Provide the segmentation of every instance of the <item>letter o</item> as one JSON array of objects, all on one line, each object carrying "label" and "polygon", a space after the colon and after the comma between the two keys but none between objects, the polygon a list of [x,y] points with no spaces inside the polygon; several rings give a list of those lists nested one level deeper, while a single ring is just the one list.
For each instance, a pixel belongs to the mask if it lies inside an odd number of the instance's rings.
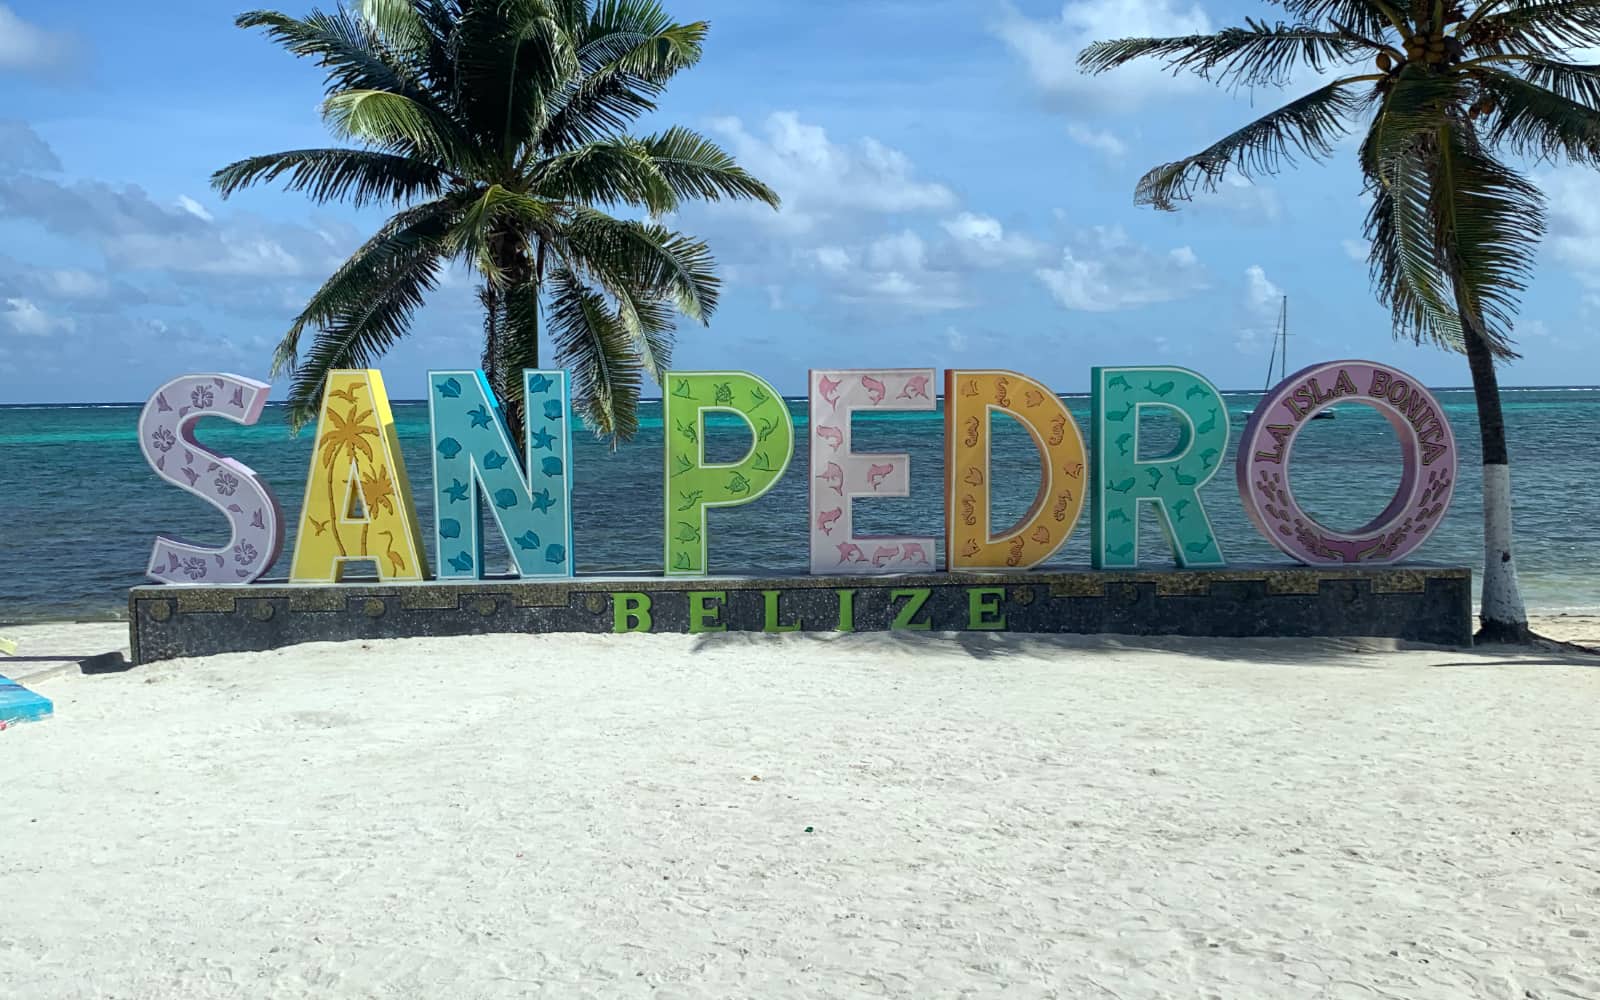
[{"label": "letter o", "polygon": [[[1272,389],[1248,420],[1236,459],[1236,481],[1244,509],[1259,531],[1282,552],[1307,565],[1388,564],[1399,561],[1420,546],[1437,527],[1451,501],[1459,460],[1451,429],[1437,400],[1416,378],[1394,368],[1365,360],[1326,362],[1299,371]],[[1400,485],[1386,508],[1369,524],[1350,532],[1335,531],[1317,522],[1295,502],[1289,476],[1294,440],[1306,422],[1319,410],[1344,403],[1369,405],[1383,412],[1400,441],[1404,466]],[[1314,377],[1320,386],[1335,385],[1343,375],[1357,387],[1355,392],[1326,398],[1302,412],[1290,400],[1295,389]],[[1395,395],[1408,405],[1398,405]]]}]

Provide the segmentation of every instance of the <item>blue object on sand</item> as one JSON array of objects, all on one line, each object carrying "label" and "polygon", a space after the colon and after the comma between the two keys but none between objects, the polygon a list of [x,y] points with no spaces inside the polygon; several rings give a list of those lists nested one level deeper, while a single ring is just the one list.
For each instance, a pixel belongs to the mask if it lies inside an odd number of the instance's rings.
[{"label": "blue object on sand", "polygon": [[53,705],[50,700],[27,689],[6,677],[0,675],[0,729],[7,728],[11,725],[23,722],[39,721],[53,715]]}]

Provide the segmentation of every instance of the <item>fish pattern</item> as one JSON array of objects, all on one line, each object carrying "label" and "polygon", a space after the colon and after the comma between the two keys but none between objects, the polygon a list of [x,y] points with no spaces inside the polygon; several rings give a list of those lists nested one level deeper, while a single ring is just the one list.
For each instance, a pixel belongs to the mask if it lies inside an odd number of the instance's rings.
[{"label": "fish pattern", "polygon": [[[663,398],[665,458],[669,482],[665,495],[664,568],[669,575],[704,575],[708,570],[710,527],[708,509],[752,502],[768,491],[787,470],[794,451],[794,426],[782,397],[772,385],[750,373],[729,371],[669,372],[664,382],[674,388]],[[726,464],[704,464],[704,451],[711,436],[742,435],[749,448],[739,461]],[[728,431],[707,429],[706,410],[730,411],[742,418],[745,428]]]},{"label": "fish pattern", "polygon": [[435,539],[441,579],[480,579],[485,571],[479,490],[488,498],[490,516],[507,544],[517,572],[522,577],[571,577],[571,484],[567,474],[571,460],[570,438],[562,420],[570,405],[570,377],[564,370],[523,370],[524,446],[516,448],[505,411],[482,370],[430,372],[435,493]]},{"label": "fish pattern", "polygon": [[[256,424],[271,391],[268,383],[229,374],[206,373],[181,376],[164,384],[148,399],[139,419],[138,434],[143,455],[159,477],[207,501],[224,515],[231,529],[228,543],[220,548],[199,546],[160,534],[155,541],[146,573],[152,581],[173,585],[238,584],[251,582],[269,571],[280,557],[284,541],[284,518],[280,504],[270,488],[250,468],[233,459],[212,453],[194,437],[194,426],[200,419],[213,416],[246,426]],[[172,400],[187,401],[175,407]]]},{"label": "fish pattern", "polygon": [[909,490],[909,457],[904,454],[854,454],[851,450],[852,415],[864,411],[932,411],[937,404],[932,391],[935,369],[855,369],[851,370],[812,370],[810,377],[810,560],[813,574],[886,574],[931,568],[937,539],[905,537],[862,537],[855,535],[851,501],[858,497],[905,497]]},{"label": "fish pattern", "polygon": [[[1085,502],[1079,484],[1087,461],[1082,434],[1061,400],[1047,387],[1020,373],[997,370],[952,370],[946,372],[946,554],[948,569],[1030,568],[1046,560],[1068,538]],[[1036,502],[1015,525],[996,533],[991,525],[989,443],[991,407],[1007,412],[1026,428],[1040,452],[1040,487]]]},{"label": "fish pattern", "polygon": [[[1091,563],[1097,568],[1136,568],[1139,562],[1139,505],[1149,503],[1164,520],[1174,558],[1181,567],[1224,566],[1224,562],[1197,492],[1216,474],[1229,434],[1226,406],[1214,386],[1198,373],[1174,366],[1094,369],[1092,380],[1096,446],[1094,461],[1099,485],[1092,500],[1091,535]],[[1176,421],[1186,432],[1175,454],[1152,457],[1141,456],[1141,423],[1153,420]]]}]

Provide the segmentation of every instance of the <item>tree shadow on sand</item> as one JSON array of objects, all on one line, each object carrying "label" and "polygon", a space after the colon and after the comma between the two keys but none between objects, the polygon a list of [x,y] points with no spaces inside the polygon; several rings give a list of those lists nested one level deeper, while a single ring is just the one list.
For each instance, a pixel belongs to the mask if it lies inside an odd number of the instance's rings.
[{"label": "tree shadow on sand", "polygon": [[1454,653],[1453,660],[1428,666],[1600,666],[1600,655],[1554,642],[1547,648],[1496,646],[1465,648],[1372,637],[1235,638],[1119,635],[1035,634],[996,632],[944,632],[890,631],[851,633],[797,632],[778,634],[727,632],[699,635],[691,646],[696,652],[742,646],[770,654],[786,647],[800,649],[839,643],[850,651],[914,656],[957,651],[976,661],[1001,661],[1012,658],[1056,659],[1114,653],[1142,653],[1189,657],[1201,660],[1298,667],[1337,667],[1351,669],[1382,669],[1399,665],[1416,666],[1411,660],[1396,661],[1391,654],[1402,652]]}]

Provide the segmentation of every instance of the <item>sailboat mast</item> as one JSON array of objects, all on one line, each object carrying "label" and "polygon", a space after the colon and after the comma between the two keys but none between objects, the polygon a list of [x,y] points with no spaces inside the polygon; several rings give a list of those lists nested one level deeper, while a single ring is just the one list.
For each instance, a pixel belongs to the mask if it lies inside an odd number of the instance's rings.
[{"label": "sailboat mast", "polygon": [[1280,321],[1279,328],[1275,328],[1272,344],[1267,374],[1263,392],[1270,391],[1274,381],[1273,376],[1273,369],[1278,357],[1278,349],[1280,337],[1282,311],[1280,306]]},{"label": "sailboat mast", "polygon": [[1286,377],[1287,349],[1287,296],[1285,295],[1281,298],[1280,313],[1280,326],[1282,342],[1282,348],[1280,354],[1280,381]]}]

